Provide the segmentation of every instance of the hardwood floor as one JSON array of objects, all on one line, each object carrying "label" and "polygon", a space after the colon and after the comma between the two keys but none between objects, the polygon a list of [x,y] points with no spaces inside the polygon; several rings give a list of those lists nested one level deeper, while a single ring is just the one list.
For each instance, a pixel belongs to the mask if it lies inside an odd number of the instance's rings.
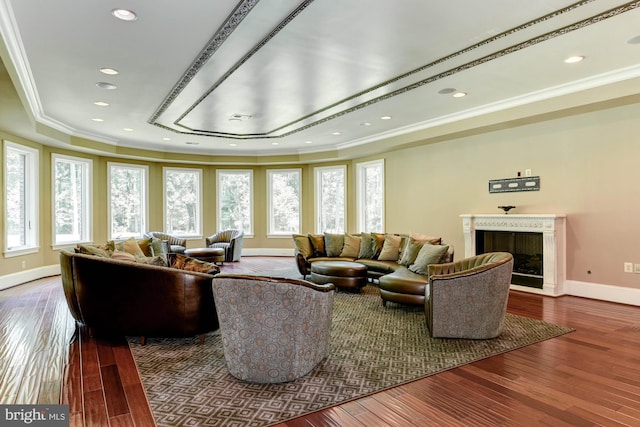
[{"label": "hardwood floor", "polygon": [[[576,328],[575,332],[457,368],[395,388],[279,424],[278,427],[325,426],[471,426],[640,426],[640,307],[636,307],[566,296],[555,298],[511,291],[508,312]],[[0,291],[0,403],[66,403],[70,405],[71,426],[154,426],[154,421],[125,338],[109,340],[89,337],[85,328],[80,328],[72,341],[74,327],[66,308],[59,277],[52,277]],[[266,270],[290,269],[295,261],[286,257],[244,257],[240,263],[224,263],[223,272],[249,273]]]}]

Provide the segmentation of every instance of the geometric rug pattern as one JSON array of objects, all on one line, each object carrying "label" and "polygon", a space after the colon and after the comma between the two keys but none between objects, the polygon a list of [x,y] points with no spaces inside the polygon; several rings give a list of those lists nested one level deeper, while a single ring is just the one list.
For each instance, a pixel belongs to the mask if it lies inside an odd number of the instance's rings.
[{"label": "geometric rug pattern", "polygon": [[335,295],[330,356],[324,360],[308,375],[292,382],[279,384],[252,384],[235,379],[226,370],[220,334],[216,331],[208,334],[203,345],[198,345],[198,338],[148,338],[146,345],[141,347],[137,339],[130,339],[129,344],[137,364],[148,399],[158,426],[266,426],[370,394],[446,370],[564,334],[573,330],[538,320],[507,314],[503,331],[500,337],[490,340],[435,339],[428,337],[423,308],[391,304],[383,308],[377,286],[367,285],[361,293],[340,292]]}]

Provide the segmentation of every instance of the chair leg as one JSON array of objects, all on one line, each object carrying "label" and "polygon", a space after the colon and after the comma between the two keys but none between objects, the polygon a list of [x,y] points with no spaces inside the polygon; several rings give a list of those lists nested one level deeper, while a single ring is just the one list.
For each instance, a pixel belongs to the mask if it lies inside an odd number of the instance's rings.
[{"label": "chair leg", "polygon": [[144,336],[140,336],[140,343],[141,345],[145,345],[146,343],[146,337]]},{"label": "chair leg", "polygon": [[383,307],[386,307],[386,300],[383,299],[382,302]]},{"label": "chair leg", "polygon": [[199,337],[199,344],[202,345],[204,344],[205,340],[205,334],[200,334]]}]

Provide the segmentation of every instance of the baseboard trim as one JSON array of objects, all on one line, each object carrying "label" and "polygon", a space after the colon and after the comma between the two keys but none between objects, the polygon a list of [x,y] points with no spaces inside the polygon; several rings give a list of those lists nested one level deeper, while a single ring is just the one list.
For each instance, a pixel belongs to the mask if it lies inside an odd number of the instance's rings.
[{"label": "baseboard trim", "polygon": [[5,289],[28,282],[46,277],[58,275],[60,274],[60,268],[59,264],[56,264],[27,270],[2,276],[0,276],[0,290]]},{"label": "baseboard trim", "polygon": [[570,295],[575,296],[599,300],[638,306],[640,306],[640,289],[629,288],[604,284],[567,280],[564,285],[566,295]]}]

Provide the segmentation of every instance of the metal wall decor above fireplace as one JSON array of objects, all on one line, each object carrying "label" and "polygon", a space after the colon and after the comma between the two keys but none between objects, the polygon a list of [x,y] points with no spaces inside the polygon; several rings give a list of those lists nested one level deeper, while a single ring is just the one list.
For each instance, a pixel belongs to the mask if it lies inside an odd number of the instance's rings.
[{"label": "metal wall decor above fireplace", "polygon": [[517,214],[513,215],[495,214],[482,214],[476,215],[466,214],[462,216],[465,244],[465,258],[486,252],[505,251],[514,254],[514,270],[512,278],[512,288],[552,296],[564,295],[565,269],[565,216],[549,214]]}]

